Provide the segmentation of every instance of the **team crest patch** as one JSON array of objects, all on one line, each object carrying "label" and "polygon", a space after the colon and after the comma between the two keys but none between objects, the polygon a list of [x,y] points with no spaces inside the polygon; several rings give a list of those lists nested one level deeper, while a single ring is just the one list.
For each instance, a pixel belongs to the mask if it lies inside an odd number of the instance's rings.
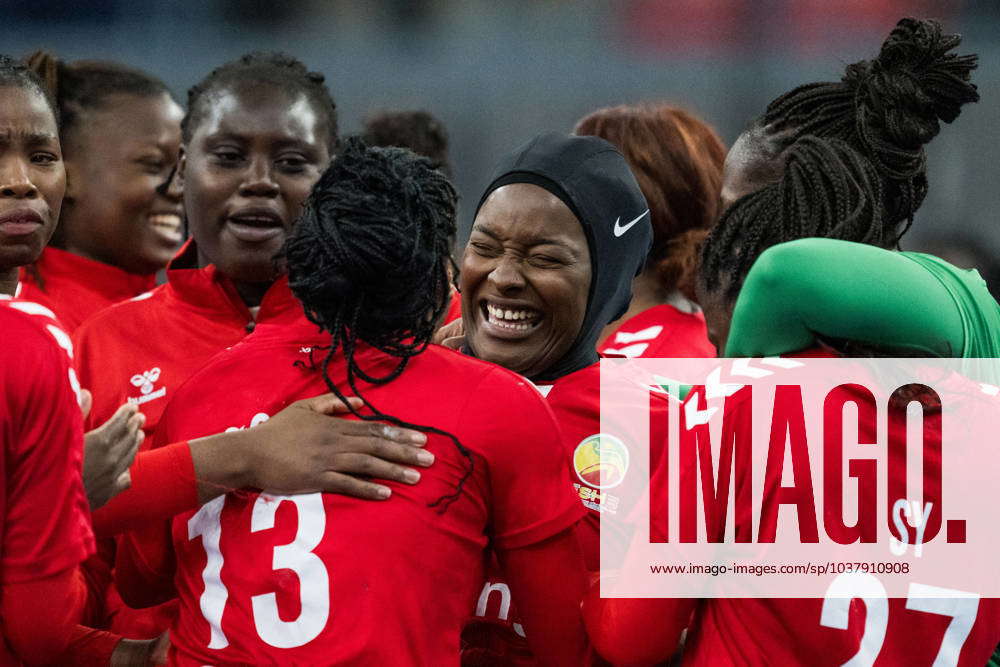
[{"label": "team crest patch", "polygon": [[574,468],[578,477],[584,484],[597,489],[609,489],[618,486],[624,479],[629,466],[629,451],[621,440],[608,434],[594,434],[586,438],[577,445],[573,457]]}]

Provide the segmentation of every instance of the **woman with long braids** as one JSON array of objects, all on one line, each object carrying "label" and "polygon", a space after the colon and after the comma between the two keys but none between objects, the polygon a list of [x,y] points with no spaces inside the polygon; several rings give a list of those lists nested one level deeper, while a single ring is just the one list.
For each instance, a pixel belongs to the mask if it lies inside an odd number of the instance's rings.
[{"label": "woman with long braids", "polygon": [[[878,58],[849,66],[843,82],[810,84],[790,91],[770,104],[762,127],[773,128],[785,139],[809,134],[843,139],[868,158],[884,189],[885,232],[879,239],[853,239],[876,247],[839,243],[834,240],[808,239],[771,250],[754,266],[759,251],[728,253],[734,242],[719,240],[716,252],[706,254],[707,272],[749,275],[733,319],[734,330],[725,349],[728,356],[757,356],[809,346],[820,336],[933,356],[1000,357],[999,316],[996,305],[976,271],[964,271],[928,254],[890,252],[905,231],[927,192],[926,157],[922,146],[938,134],[941,121],[952,122],[963,104],[978,100],[977,88],[969,81],[977,56],[950,53],[960,42],[960,36],[944,34],[937,22],[903,19],[887,40]],[[733,161],[742,164],[760,163],[776,144],[752,131],[742,146],[749,159]],[[726,163],[730,198],[767,181],[743,177],[752,169]],[[734,235],[765,226],[769,210],[746,211],[747,226],[732,226]],[[770,197],[760,203],[781,214],[777,198]],[[798,233],[784,240],[826,235]]]},{"label": "woman with long braids", "polygon": [[714,357],[714,351],[707,338],[703,314],[693,300],[699,246],[719,216],[719,199],[725,150],[722,141],[711,127],[694,115],[681,109],[661,103],[600,109],[580,119],[574,130],[575,134],[601,137],[621,150],[638,182],[649,207],[653,233],[653,246],[643,271],[633,281],[633,298],[625,315],[602,332],[599,348],[605,354],[654,357]]},{"label": "woman with long braids", "polygon": [[[785,172],[780,181],[744,197],[726,211],[703,250],[705,271],[699,281],[699,293],[715,344],[732,346],[737,331],[728,329],[733,306],[746,274],[725,269],[733,263],[711,261],[714,256],[736,257],[745,250],[747,263],[768,261],[769,254],[785,246],[822,241],[829,244],[854,245],[881,253],[892,254],[873,246],[896,234],[896,226],[888,222],[881,179],[873,166],[852,148],[839,140],[803,137],[790,147]],[[600,600],[594,593],[586,603],[587,628],[598,652],[618,664],[647,664],[668,658],[677,650],[680,631],[691,623],[684,649],[684,664],[789,664],[842,665],[859,651],[864,622],[860,605],[852,604],[848,631],[820,624],[823,599],[756,599]],[[906,599],[888,599],[889,630],[875,652],[884,664],[929,664],[942,650],[956,657],[960,666],[983,665],[1000,639],[1000,607],[996,600],[980,599],[974,621],[962,643],[952,643],[935,616],[906,609]],[[835,356],[811,338],[768,353],[795,356]],[[784,210],[783,214],[765,219],[767,224],[753,225],[763,236],[732,233],[766,210]],[[859,351],[853,346],[830,340],[845,353]],[[825,237],[794,242],[801,235]],[[799,198],[790,193],[807,191],[810,195]],[[733,242],[727,253],[718,245]],[[864,282],[867,277],[855,275],[851,280]],[[766,488],[763,497],[775,497]]]},{"label": "woman with long braids", "polygon": [[[730,352],[744,338],[730,322],[736,302],[742,305],[758,265],[770,265],[770,257],[782,249],[818,244],[861,249],[884,256],[899,238],[901,226],[923,198],[923,171],[896,182],[857,148],[843,138],[806,135],[783,139],[781,168],[773,172],[755,172],[766,185],[739,197],[726,211],[703,248],[698,290],[714,343]],[[690,622],[688,640],[684,647],[684,664],[791,664],[840,665],[859,652],[864,624],[860,605],[852,604],[848,631],[819,624],[823,599],[734,599],[634,601],[598,599],[594,591],[585,604],[588,629],[598,651],[615,662],[643,664],[665,659],[676,651],[681,630]],[[973,626],[961,645],[942,638],[940,622],[932,616],[908,609],[904,599],[888,600],[889,629],[875,656],[886,664],[925,664],[942,654],[952,655],[961,666],[983,665],[1000,639],[1000,607],[995,600],[980,600]],[[911,62],[929,63],[935,55],[947,63],[937,39],[925,39],[937,29],[933,24],[903,21],[887,42],[896,46],[910,38],[928,49],[920,56],[910,51]],[[768,355],[836,356],[829,348],[818,348],[816,337],[790,336],[768,329],[782,344],[768,346]],[[903,347],[894,341],[882,348],[861,339],[861,349],[835,335],[823,340],[837,346],[841,353],[890,353]],[[852,286],[884,292],[867,278],[874,266],[833,283],[840,291]],[[913,277],[921,287],[937,295],[933,276]],[[831,308],[830,301],[795,305],[800,308]],[[768,311],[792,308],[792,304],[767,302]],[[896,103],[913,109],[915,103],[897,98]],[[818,267],[828,280],[833,266]],[[921,309],[920,296],[912,299],[909,306]],[[784,280],[799,281],[798,275],[786,274]],[[963,91],[962,86],[950,86],[948,91]],[[845,308],[844,318],[854,316]],[[891,115],[893,107],[882,109]]]},{"label": "woman with long braids", "polygon": [[[182,610],[172,632],[171,664],[458,664],[458,636],[472,598],[481,583],[484,548],[492,544],[518,597],[534,648],[546,665],[580,665],[586,647],[577,603],[586,579],[573,528],[582,511],[573,493],[561,453],[544,445],[558,438],[558,429],[543,399],[525,380],[513,373],[428,344],[448,300],[450,247],[455,231],[455,193],[447,179],[426,160],[401,149],[370,149],[351,139],[319,180],[284,248],[288,275],[272,288],[292,293],[303,303],[296,320],[262,325],[239,345],[213,359],[179,391],[164,416],[157,439],[161,442],[255,424],[291,401],[327,388],[339,396],[356,395],[363,404],[351,407],[355,418],[423,430],[436,461],[416,486],[392,483],[393,496],[385,503],[367,503],[331,494],[283,496],[252,489],[237,490],[173,519],[171,531],[151,530],[129,536],[118,560],[119,583],[128,600],[150,603],[177,590]],[[548,585],[555,569],[561,573],[557,587]]]}]

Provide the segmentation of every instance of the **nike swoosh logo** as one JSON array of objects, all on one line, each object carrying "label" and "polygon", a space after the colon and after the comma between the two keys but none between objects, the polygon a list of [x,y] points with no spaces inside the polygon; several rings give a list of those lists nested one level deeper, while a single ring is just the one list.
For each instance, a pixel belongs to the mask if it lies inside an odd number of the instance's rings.
[{"label": "nike swoosh logo", "polygon": [[647,210],[625,225],[624,226],[620,225],[620,216],[616,219],[613,230],[614,237],[620,237],[625,234],[628,230],[636,224],[650,212],[648,208]]}]

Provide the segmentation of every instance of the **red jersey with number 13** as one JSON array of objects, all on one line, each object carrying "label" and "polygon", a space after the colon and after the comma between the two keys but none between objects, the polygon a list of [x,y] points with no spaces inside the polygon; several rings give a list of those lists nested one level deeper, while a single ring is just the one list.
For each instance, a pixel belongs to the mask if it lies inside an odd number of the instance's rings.
[{"label": "red jersey with number 13", "polygon": [[[385,502],[370,502],[327,493],[285,497],[251,491],[230,493],[172,521],[172,544],[178,566],[174,580],[181,603],[180,617],[171,632],[172,664],[416,664],[458,664],[459,632],[483,580],[483,553],[489,541],[502,550],[534,545],[574,525],[583,512],[570,484],[564,455],[550,444],[559,438],[559,430],[544,400],[528,382],[508,371],[433,345],[410,362],[400,377],[384,386],[363,386],[362,393],[384,412],[415,423],[432,425],[455,435],[471,451],[476,465],[460,496],[442,513],[428,504],[453,492],[469,463],[449,439],[430,433],[427,447],[437,458],[416,487],[392,483],[393,496]],[[162,443],[258,424],[293,401],[327,391],[319,367],[330,338],[304,319],[292,326],[262,326],[243,342],[217,357],[179,391],[164,415],[155,440]],[[382,375],[396,363],[368,346],[360,346],[356,357],[364,370]],[[329,365],[329,376],[343,387],[346,368],[339,354]],[[150,554],[149,545],[132,544],[131,549]]]}]

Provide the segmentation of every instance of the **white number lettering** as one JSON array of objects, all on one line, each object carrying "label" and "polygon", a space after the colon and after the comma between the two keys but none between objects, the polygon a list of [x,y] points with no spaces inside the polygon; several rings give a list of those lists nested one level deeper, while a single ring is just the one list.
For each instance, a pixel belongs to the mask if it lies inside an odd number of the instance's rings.
[{"label": "white number lettering", "polygon": [[980,598],[978,594],[957,590],[912,583],[909,587],[906,608],[912,610],[953,617],[944,635],[940,649],[931,667],[945,667],[957,665],[960,653],[977,617]]},{"label": "white number lettering", "polygon": [[851,659],[844,663],[843,667],[870,667],[874,662],[883,644],[888,623],[888,603],[885,588],[877,578],[870,574],[861,572],[849,572],[837,576],[830,584],[823,604],[820,623],[822,626],[844,630],[848,629],[850,604],[853,598],[859,598],[864,601],[866,609],[864,630],[858,651]]},{"label": "white number lettering", "polygon": [[298,527],[295,538],[291,543],[275,547],[273,555],[273,569],[291,569],[300,580],[301,612],[294,621],[284,621],[279,617],[276,593],[261,594],[251,597],[255,627],[261,639],[270,645],[279,648],[291,648],[304,645],[318,636],[326,625],[329,617],[329,577],[324,563],[313,551],[319,544],[325,532],[325,510],[321,493],[287,496],[274,496],[260,494],[252,511],[251,532],[273,528],[277,509],[283,501],[294,502],[298,515]]},{"label": "white number lettering", "polygon": [[[848,628],[850,602],[852,598],[862,598],[866,607],[865,627],[858,652],[843,667],[860,667],[872,665],[880,652],[884,642],[888,620],[888,603],[885,589],[876,577],[868,573],[850,572],[838,576],[831,583],[824,601],[820,622],[823,626],[844,630]],[[932,667],[952,667],[956,665],[963,646],[969,635],[977,617],[980,598],[978,594],[958,590],[911,583],[908,590],[906,609],[952,617]]]},{"label": "white number lettering", "polygon": [[223,613],[228,597],[228,591],[220,578],[223,564],[223,557],[220,550],[221,524],[220,519],[226,496],[219,496],[201,507],[188,521],[188,534],[190,539],[200,536],[207,556],[205,568],[202,575],[204,586],[204,590],[200,598],[201,611],[211,630],[211,636],[208,648],[215,649],[226,648],[229,643],[221,627]]}]

